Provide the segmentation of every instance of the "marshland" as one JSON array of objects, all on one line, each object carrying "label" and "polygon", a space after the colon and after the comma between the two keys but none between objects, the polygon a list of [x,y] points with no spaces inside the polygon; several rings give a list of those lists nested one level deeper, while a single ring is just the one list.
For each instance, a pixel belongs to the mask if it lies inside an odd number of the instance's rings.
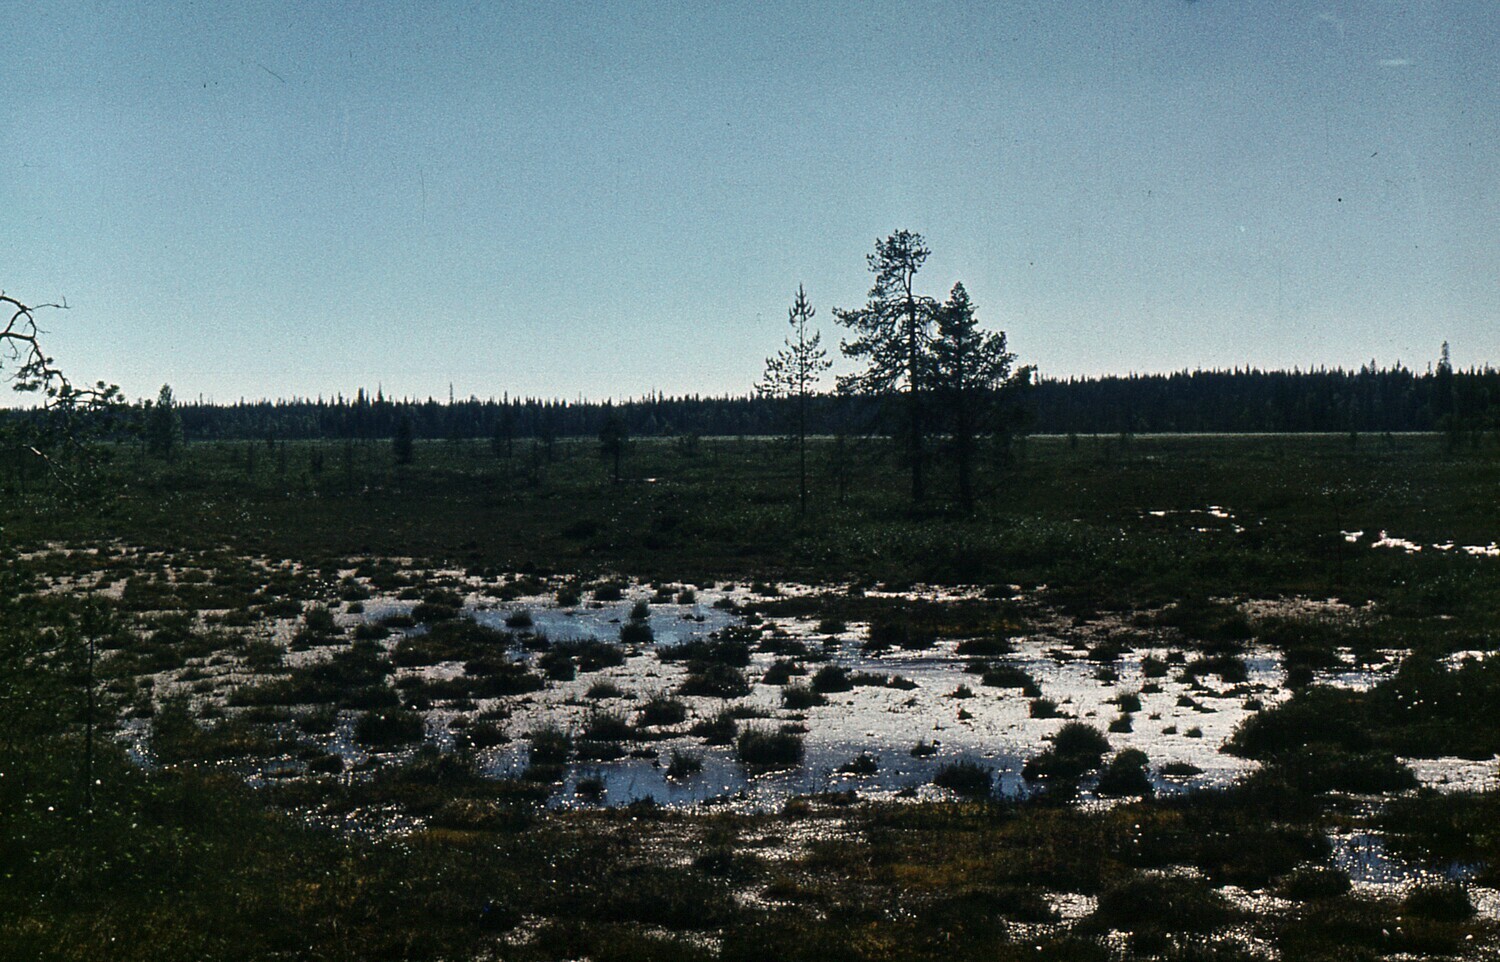
[{"label": "marshland", "polygon": [[[904,469],[879,438],[858,447],[864,484],[798,512],[793,444],[760,438],[633,442],[619,483],[593,441],[560,441],[537,461],[474,441],[417,442],[410,464],[395,464],[387,441],[355,444],[350,473],[312,467],[345,456],[341,443],[277,443],[249,470],[242,443],[191,443],[165,461],[134,445],[98,444],[72,488],[33,484],[8,499],[6,749],[6,941],[25,957],[746,957],[1288,958],[1477,957],[1496,943],[1497,689],[1494,660],[1495,557],[1429,545],[1489,545],[1500,466],[1487,446],[1453,450],[1440,435],[1027,438],[975,512],[907,504]],[[832,441],[812,439],[815,463],[834,457]]]}]

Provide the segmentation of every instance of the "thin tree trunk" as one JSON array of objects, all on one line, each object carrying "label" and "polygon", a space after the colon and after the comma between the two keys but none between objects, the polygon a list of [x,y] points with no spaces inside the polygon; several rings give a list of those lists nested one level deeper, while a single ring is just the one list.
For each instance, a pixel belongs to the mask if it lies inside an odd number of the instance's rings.
[{"label": "thin tree trunk", "polygon": [[918,345],[917,340],[917,308],[907,278],[907,366],[909,401],[910,427],[909,455],[911,460],[912,482],[911,491],[913,503],[919,503],[924,499],[925,491],[923,472],[923,433]]},{"label": "thin tree trunk", "polygon": [[806,431],[806,394],[805,390],[799,394],[798,402],[798,435],[799,457],[799,516],[805,517],[807,505]]},{"label": "thin tree trunk", "polygon": [[92,813],[94,806],[94,749],[95,707],[96,698],[95,687],[95,643],[94,634],[91,630],[88,637],[86,682],[87,686],[87,695],[85,725],[85,756],[84,789],[85,811]]}]

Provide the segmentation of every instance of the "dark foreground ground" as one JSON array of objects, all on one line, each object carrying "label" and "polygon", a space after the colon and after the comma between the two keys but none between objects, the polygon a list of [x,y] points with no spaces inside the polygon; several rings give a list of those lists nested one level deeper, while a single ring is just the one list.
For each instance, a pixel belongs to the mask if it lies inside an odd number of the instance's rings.
[{"label": "dark foreground ground", "polygon": [[[1491,445],[1454,451],[1439,437],[1035,438],[989,479],[976,514],[906,503],[904,477],[879,444],[816,445],[812,506],[799,517],[790,451],[768,440],[636,444],[613,485],[591,444],[519,445],[506,457],[475,443],[420,443],[414,465],[394,466],[388,444],[197,445],[165,464],[127,448],[100,449],[68,484],[14,470],[4,477],[0,653],[0,956],[22,959],[728,958],[1261,959],[1492,958],[1498,947],[1491,897],[1500,873],[1500,799],[1491,791],[1417,789],[1408,761],[1491,758],[1500,750],[1500,671],[1493,660],[1500,586],[1500,457]],[[1230,686],[1253,651],[1273,652],[1285,682],[1234,734],[1229,749],[1260,765],[1229,787],[1177,795],[1099,786],[1126,753],[1056,739],[1034,745],[1039,788],[1022,800],[990,794],[989,773],[958,772],[937,801],[866,801],[856,793],[788,797],[776,811],[673,810],[643,805],[561,812],[545,808],[558,769],[589,744],[649,749],[648,726],[632,712],[610,736],[509,728],[524,702],[592,669],[589,652],[473,632],[474,585],[487,601],[576,592],[582,604],[615,588],[666,598],[732,583],[756,587],[734,611],[741,632],[697,652],[692,669],[734,722],[739,650],[814,670],[826,654],[765,629],[794,615],[897,651],[935,648],[1004,680],[1014,637],[1077,628],[1103,673],[1147,647],[1180,651],[1170,676]],[[1329,839],[1355,832],[1429,872],[1403,888],[1352,887]],[[532,766],[512,778],[481,777],[478,759],[498,739],[527,742]],[[422,743],[421,710],[461,713],[474,736]],[[1365,691],[1320,685],[1334,669],[1399,659]],[[359,630],[359,613],[385,596],[409,602],[409,614]],[[327,740],[347,728],[373,761],[347,770]],[[958,605],[903,598],[906,588],[971,585]],[[419,667],[459,665],[450,688],[401,682]],[[758,733],[792,735],[791,717],[740,714]],[[1295,615],[1309,599],[1355,615]],[[799,601],[775,593],[790,580],[818,587]],[[748,764],[778,764],[736,741]],[[264,759],[290,760],[273,778]]]}]

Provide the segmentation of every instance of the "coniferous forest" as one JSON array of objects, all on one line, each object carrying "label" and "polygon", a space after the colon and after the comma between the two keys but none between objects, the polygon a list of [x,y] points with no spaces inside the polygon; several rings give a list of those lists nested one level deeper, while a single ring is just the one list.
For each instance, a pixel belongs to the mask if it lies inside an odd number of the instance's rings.
[{"label": "coniferous forest", "polygon": [[[1291,371],[1229,370],[1037,380],[1023,399],[1024,429],[1036,434],[1198,433],[1363,433],[1494,430],[1500,415],[1500,368],[1453,370],[1440,364],[1421,374],[1404,367]],[[762,396],[652,396],[620,402],[509,397],[452,400],[395,398],[360,388],[350,397],[223,402],[179,401],[177,406],[187,440],[272,439],[372,439],[392,437],[402,414],[411,418],[417,437],[428,439],[538,439],[595,436],[612,410],[634,437],[773,435],[785,431],[792,401]],[[810,399],[808,432],[819,435],[878,433],[883,427],[873,398],[822,393]]]}]

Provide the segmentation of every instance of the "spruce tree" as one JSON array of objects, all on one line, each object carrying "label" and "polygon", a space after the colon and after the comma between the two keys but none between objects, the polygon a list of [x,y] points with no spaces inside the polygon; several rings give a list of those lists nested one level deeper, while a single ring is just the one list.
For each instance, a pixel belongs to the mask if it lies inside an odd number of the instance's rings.
[{"label": "spruce tree", "polygon": [[996,422],[997,406],[1013,388],[1030,381],[1031,368],[1024,368],[1012,374],[1015,355],[1007,350],[1005,332],[987,332],[979,328],[974,306],[961,282],[954,285],[949,298],[936,312],[936,336],[931,343],[931,389],[942,420],[949,433],[955,461],[959,499],[965,511],[972,510],[974,499],[973,473],[978,439],[986,430],[1003,429],[1008,425]]},{"label": "spruce tree", "polygon": [[183,442],[183,430],[180,415],[177,411],[171,387],[163,384],[155,403],[148,408],[145,429],[145,438],[148,452],[153,456],[166,460],[172,459]]}]

